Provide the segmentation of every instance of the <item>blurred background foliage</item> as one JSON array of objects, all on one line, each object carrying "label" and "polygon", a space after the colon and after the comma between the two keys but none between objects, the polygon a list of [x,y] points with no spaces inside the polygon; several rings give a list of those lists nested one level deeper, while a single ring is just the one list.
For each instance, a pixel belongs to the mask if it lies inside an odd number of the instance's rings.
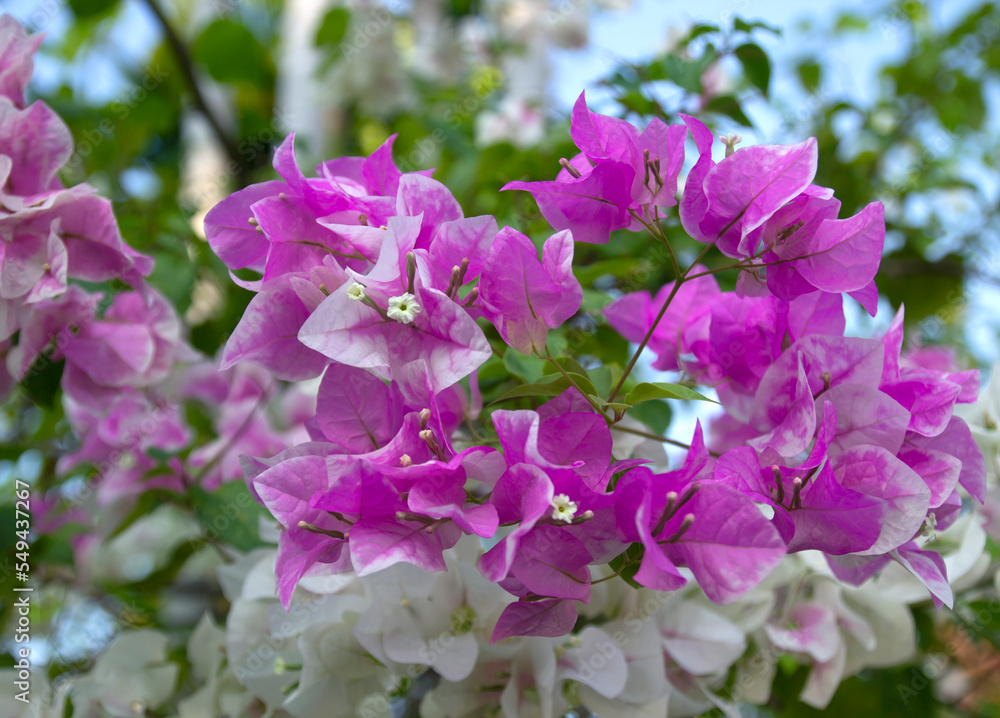
[{"label": "blurred background foliage", "polygon": [[[51,31],[38,60],[45,80],[33,89],[69,123],[77,148],[62,178],[69,184],[87,180],[113,199],[122,233],[133,246],[157,258],[151,282],[172,300],[191,327],[191,343],[207,355],[217,355],[252,295],[234,284],[204,241],[201,220],[214,203],[234,190],[274,176],[270,156],[288,132],[297,129],[296,150],[304,169],[332,156],[369,153],[395,132],[395,157],[403,170],[432,167],[469,214],[490,214],[541,241],[550,231],[527,193],[497,191],[511,179],[552,179],[560,158],[576,154],[568,132],[568,108],[547,90],[546,54],[554,44],[580,48],[587,40],[572,34],[612,9],[577,2],[558,5],[526,31],[486,0],[332,4],[274,0],[69,0],[68,4],[43,0],[18,15],[34,31]],[[997,195],[1000,16],[992,3],[969,3],[947,24],[932,4],[906,1],[834,13],[832,22],[779,27],[748,14],[713,22],[680,23],[655,57],[611,67],[593,88],[600,110],[639,122],[657,116],[675,123],[679,112],[693,113],[719,131],[789,144],[816,135],[820,150],[818,184],[834,188],[847,216],[877,198],[886,203],[889,235],[877,283],[884,298],[878,321],[885,326],[893,309],[905,302],[910,337],[956,345],[966,363],[986,368],[997,356],[995,311],[983,331],[970,331],[970,323],[1000,300]],[[566,351],[587,368],[622,353],[621,339],[603,325],[598,311],[617,291],[655,290],[672,278],[670,265],[646,235],[620,232],[607,245],[578,245],[576,267],[585,289],[584,310],[561,332]],[[3,408],[5,441],[0,451],[5,477],[55,481],[41,457],[73,441],[59,413],[57,366],[14,395]],[[844,684],[830,708],[833,714],[938,715],[959,710],[923,690],[909,705],[898,693],[926,664],[862,673]],[[103,586],[100,602],[114,622],[126,607],[142,621],[163,624],[164,605],[179,600],[173,580],[191,556],[186,544],[138,582]],[[891,32],[904,50],[877,70],[872,96],[863,98],[836,90],[839,67],[824,51],[834,37],[879,44]],[[540,377],[545,366],[509,351],[479,372],[487,402],[514,386],[505,371],[529,382]],[[33,563],[55,583],[72,568],[71,526],[33,546]],[[805,675],[803,668],[782,662],[770,711],[790,717],[815,713],[795,699]],[[151,40],[141,61],[118,51],[118,40],[141,17]],[[1000,617],[969,631],[958,617],[951,625],[973,645],[998,646]],[[921,646],[929,656],[947,639],[927,608],[918,608]],[[972,693],[959,708],[971,715],[1000,716],[996,695]],[[699,251],[673,217],[667,219],[668,234],[681,256],[691,259]],[[110,91],[99,92],[91,73],[95,55],[121,75]],[[664,402],[651,402],[644,418],[656,431],[665,431],[671,418]],[[40,603],[39,625],[66,610],[65,595]],[[791,35],[803,50],[779,63],[772,52]],[[83,663],[102,645],[98,638],[77,638]],[[184,510],[204,511],[219,497],[193,495]],[[212,423],[206,417],[188,417],[209,441]],[[164,499],[152,493],[136,511],[150,511]],[[859,332],[872,327],[856,310],[852,315]],[[51,663],[53,676],[76,664]],[[5,527],[13,507],[2,506]],[[0,595],[11,596],[8,577]]]}]

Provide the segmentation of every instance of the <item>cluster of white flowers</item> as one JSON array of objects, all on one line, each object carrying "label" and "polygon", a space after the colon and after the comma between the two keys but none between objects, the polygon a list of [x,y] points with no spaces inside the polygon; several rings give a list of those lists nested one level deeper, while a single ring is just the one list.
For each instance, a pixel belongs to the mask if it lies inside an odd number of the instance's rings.
[{"label": "cluster of white flowers", "polygon": [[[967,422],[984,456],[987,474],[987,499],[983,510],[986,532],[995,539],[1000,540],[1000,421],[1000,362],[993,366],[989,382],[982,388],[977,403],[957,406],[955,413]],[[1000,590],[1000,578],[998,578],[998,590]]]},{"label": "cluster of white flowers", "polygon": [[[591,603],[578,605],[581,621],[571,637],[520,637],[489,645],[490,634],[511,595],[482,577],[475,564],[482,548],[469,538],[447,552],[448,571],[434,574],[403,563],[362,578],[352,574],[314,575],[302,579],[286,612],[276,598],[275,549],[260,548],[218,567],[218,579],[231,607],[224,627],[204,615],[187,642],[186,659],[192,670],[182,699],[170,702],[178,689],[179,666],[168,657],[168,635],[147,629],[125,630],[87,673],[63,676],[52,687],[39,675],[34,677],[39,717],[63,716],[67,697],[78,715],[135,716],[171,703],[179,718],[274,716],[310,717],[315,715],[381,717],[418,714],[430,718],[479,716],[496,707],[504,718],[560,716],[577,705],[605,718],[697,715],[715,706],[736,717],[738,703],[766,703],[780,657],[787,655],[813,667],[800,698],[815,707],[827,705],[843,679],[864,668],[899,665],[916,654],[915,627],[908,604],[928,600],[928,590],[904,571],[887,570],[858,589],[836,581],[820,557],[807,552],[791,556],[762,584],[734,604],[712,605],[697,588],[671,593],[632,588],[621,580],[596,583]],[[957,589],[979,579],[989,565],[983,552],[985,537],[978,515],[970,514],[936,536]],[[12,696],[0,696],[0,716],[21,714]],[[263,529],[275,539],[273,525]]]}]

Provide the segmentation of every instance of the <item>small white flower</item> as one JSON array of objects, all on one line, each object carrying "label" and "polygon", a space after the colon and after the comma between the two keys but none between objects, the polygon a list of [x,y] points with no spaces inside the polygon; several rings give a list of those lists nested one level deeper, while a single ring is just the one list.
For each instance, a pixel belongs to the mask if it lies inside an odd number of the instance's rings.
[{"label": "small white flower", "polygon": [[124,470],[129,470],[135,467],[137,463],[137,458],[133,452],[129,451],[122,451],[118,460],[118,466]]},{"label": "small white flower", "polygon": [[553,510],[551,517],[554,520],[560,520],[568,523],[572,522],[578,509],[577,504],[570,499],[568,495],[564,494],[558,494],[552,498],[551,503]]},{"label": "small white flower", "polygon": [[348,298],[355,301],[359,301],[364,299],[366,295],[364,286],[359,283],[355,282],[348,288],[347,292]]},{"label": "small white flower", "polygon": [[408,324],[412,322],[417,314],[421,312],[422,308],[413,294],[407,292],[399,296],[389,298],[387,314],[388,317],[403,324]]}]

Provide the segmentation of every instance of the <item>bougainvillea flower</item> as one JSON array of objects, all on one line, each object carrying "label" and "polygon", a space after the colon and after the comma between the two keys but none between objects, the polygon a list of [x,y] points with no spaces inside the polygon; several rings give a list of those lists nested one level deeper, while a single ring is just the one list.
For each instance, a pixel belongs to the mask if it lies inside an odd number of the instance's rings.
[{"label": "bougainvillea flower", "polygon": [[487,313],[507,343],[524,354],[544,351],[548,329],[557,327],[574,315],[582,302],[582,287],[572,272],[573,238],[569,232],[559,232],[545,241],[540,262],[535,245],[524,235],[506,226],[497,236],[490,249],[479,288],[480,296]]},{"label": "bougainvillea flower", "polygon": [[[69,189],[58,189],[34,198],[27,204],[23,199],[4,195],[3,204],[16,209],[10,214],[0,213],[0,238],[12,242],[17,237],[41,236],[47,238],[54,232],[65,247],[67,277],[92,282],[102,282],[120,278],[138,291],[145,291],[143,277],[151,273],[153,264],[152,258],[141,254],[126,244],[121,236],[110,201],[95,194],[95,189],[87,185],[78,185]],[[46,250],[55,254],[61,254],[61,249]]]},{"label": "bougainvillea flower", "polygon": [[23,110],[5,102],[0,102],[0,154],[7,156],[13,161],[3,189],[6,193],[26,197],[39,195],[62,187],[55,175],[72,154],[72,138],[69,129],[57,114],[43,102],[38,101]]},{"label": "bougainvillea flower", "polygon": [[531,182],[514,181],[501,189],[521,189],[532,193],[543,215],[556,230],[570,230],[575,240],[590,243],[607,243],[611,231],[628,227],[642,228],[636,216],[647,214],[648,221],[654,218],[648,207],[669,207],[676,204],[677,178],[683,165],[686,128],[681,125],[669,126],[654,118],[642,133],[629,123],[619,119],[594,113],[586,106],[585,95],[581,94],[575,104],[571,119],[571,136],[582,152],[570,160],[564,160],[555,181]]},{"label": "bougainvillea flower", "polygon": [[806,461],[794,468],[775,465],[762,465],[761,458],[754,449],[746,446],[731,449],[721,456],[714,466],[714,478],[738,489],[754,500],[773,507],[775,512],[773,521],[791,552],[814,549],[834,556],[868,550],[878,538],[887,507],[880,499],[845,487],[839,482],[826,456],[826,450],[836,425],[836,410],[827,402],[819,439]]},{"label": "bougainvillea flower", "polygon": [[[706,319],[711,311],[714,301],[720,294],[717,281],[710,274],[686,282],[677,290],[666,311],[656,325],[648,345],[658,356],[653,368],[665,371],[675,371],[680,368],[679,356],[689,351],[693,342],[693,337],[699,334],[700,323]],[[640,343],[653,325],[674,287],[673,281],[659,290],[653,299],[647,291],[628,294],[610,304],[604,309],[604,313],[612,327],[631,342]],[[691,272],[696,275],[705,268],[696,265]]]},{"label": "bougainvillea flower", "polygon": [[818,151],[815,138],[790,146],[755,146],[739,149],[716,164],[712,158],[713,134],[699,120],[681,115],[695,139],[700,155],[685,184],[685,191],[679,207],[682,224],[690,236],[702,242],[714,242],[722,253],[735,258],[748,255],[738,250],[749,234],[760,227],[787,203],[806,189],[815,175]]},{"label": "bougainvillea flower", "polygon": [[265,367],[278,378],[288,381],[296,381],[316,377],[330,361],[326,357],[302,343],[298,337],[299,330],[311,314],[311,308],[302,300],[303,290],[294,280],[301,279],[310,286],[316,286],[300,275],[289,275],[276,280],[254,296],[226,343],[220,368],[226,369],[241,361],[250,361]]},{"label": "bougainvillea flower", "polygon": [[558,637],[566,635],[571,632],[577,619],[577,611],[575,603],[571,600],[555,599],[520,601],[509,604],[498,619],[490,640],[491,645],[511,636],[531,636]]},{"label": "bougainvillea flower", "polygon": [[177,358],[190,358],[189,350],[181,335],[181,325],[172,305],[158,293],[150,293],[149,302],[136,292],[123,292],[116,295],[102,317],[98,317],[99,295],[90,295],[74,286],[58,298],[34,304],[17,348],[8,356],[8,368],[18,377],[24,376],[39,357],[48,350],[53,361],[64,357],[98,385],[105,387],[145,386],[165,379]]},{"label": "bougainvillea flower", "polygon": [[[482,331],[464,308],[442,291],[424,285],[426,274],[415,267],[415,256],[412,251],[420,225],[419,218],[392,218],[378,262],[367,275],[357,275],[329,295],[303,324],[297,336],[303,344],[340,363],[372,370],[388,380],[410,363],[419,360],[424,361],[435,393],[445,389],[472,372],[489,358],[491,350]],[[414,256],[412,272],[407,256]]]},{"label": "bougainvillea flower", "polygon": [[684,465],[678,470],[664,474],[656,474],[642,466],[624,474],[615,489],[615,509],[619,533],[627,540],[641,542],[645,550],[635,580],[644,585],[659,590],[675,590],[687,582],[677,567],[688,566],[709,598],[716,602],[729,602],[744,594],[765,578],[785,554],[785,543],[773,525],[760,512],[751,500],[737,489],[713,480],[699,425]]},{"label": "bougainvillea flower", "polygon": [[0,96],[5,97],[17,108],[24,107],[25,102],[24,93],[33,72],[33,56],[45,36],[39,32],[29,36],[22,25],[12,16],[5,14],[0,16],[0,47],[2,51],[0,58]]},{"label": "bougainvillea flower", "polygon": [[880,202],[871,203],[852,218],[836,219],[840,207],[831,190],[810,184],[816,172],[817,150],[815,138],[791,146],[755,146],[731,151],[717,164],[712,158],[713,134],[700,121],[684,116],[701,154],[688,178],[680,208],[681,221],[686,231],[698,241],[713,242],[727,256],[747,260],[748,273],[742,274],[737,290],[742,294],[758,294],[752,285],[755,279],[760,287],[786,300],[818,290],[837,293],[850,293],[874,316],[877,294],[874,281],[885,239],[884,208]]}]

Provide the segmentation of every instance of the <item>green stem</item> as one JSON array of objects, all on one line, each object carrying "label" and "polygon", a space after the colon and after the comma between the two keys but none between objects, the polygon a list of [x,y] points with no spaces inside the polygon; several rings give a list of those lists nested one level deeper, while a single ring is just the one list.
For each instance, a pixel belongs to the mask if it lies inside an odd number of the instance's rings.
[{"label": "green stem", "polygon": [[680,288],[690,278],[688,275],[693,267],[699,263],[714,244],[708,244],[684,273],[675,280],[674,286],[666,299],[648,331],[630,360],[624,372],[608,397],[608,403],[613,402],[620,391],[642,352],[652,337],[653,333],[665,314],[667,309]]},{"label": "green stem", "polygon": [[552,362],[560,372],[570,383],[574,387],[583,395],[598,414],[605,416],[604,412],[601,408],[584,389],[580,387],[572,377],[551,355],[546,346],[544,356],[536,351],[535,354],[540,358],[546,359]]}]

